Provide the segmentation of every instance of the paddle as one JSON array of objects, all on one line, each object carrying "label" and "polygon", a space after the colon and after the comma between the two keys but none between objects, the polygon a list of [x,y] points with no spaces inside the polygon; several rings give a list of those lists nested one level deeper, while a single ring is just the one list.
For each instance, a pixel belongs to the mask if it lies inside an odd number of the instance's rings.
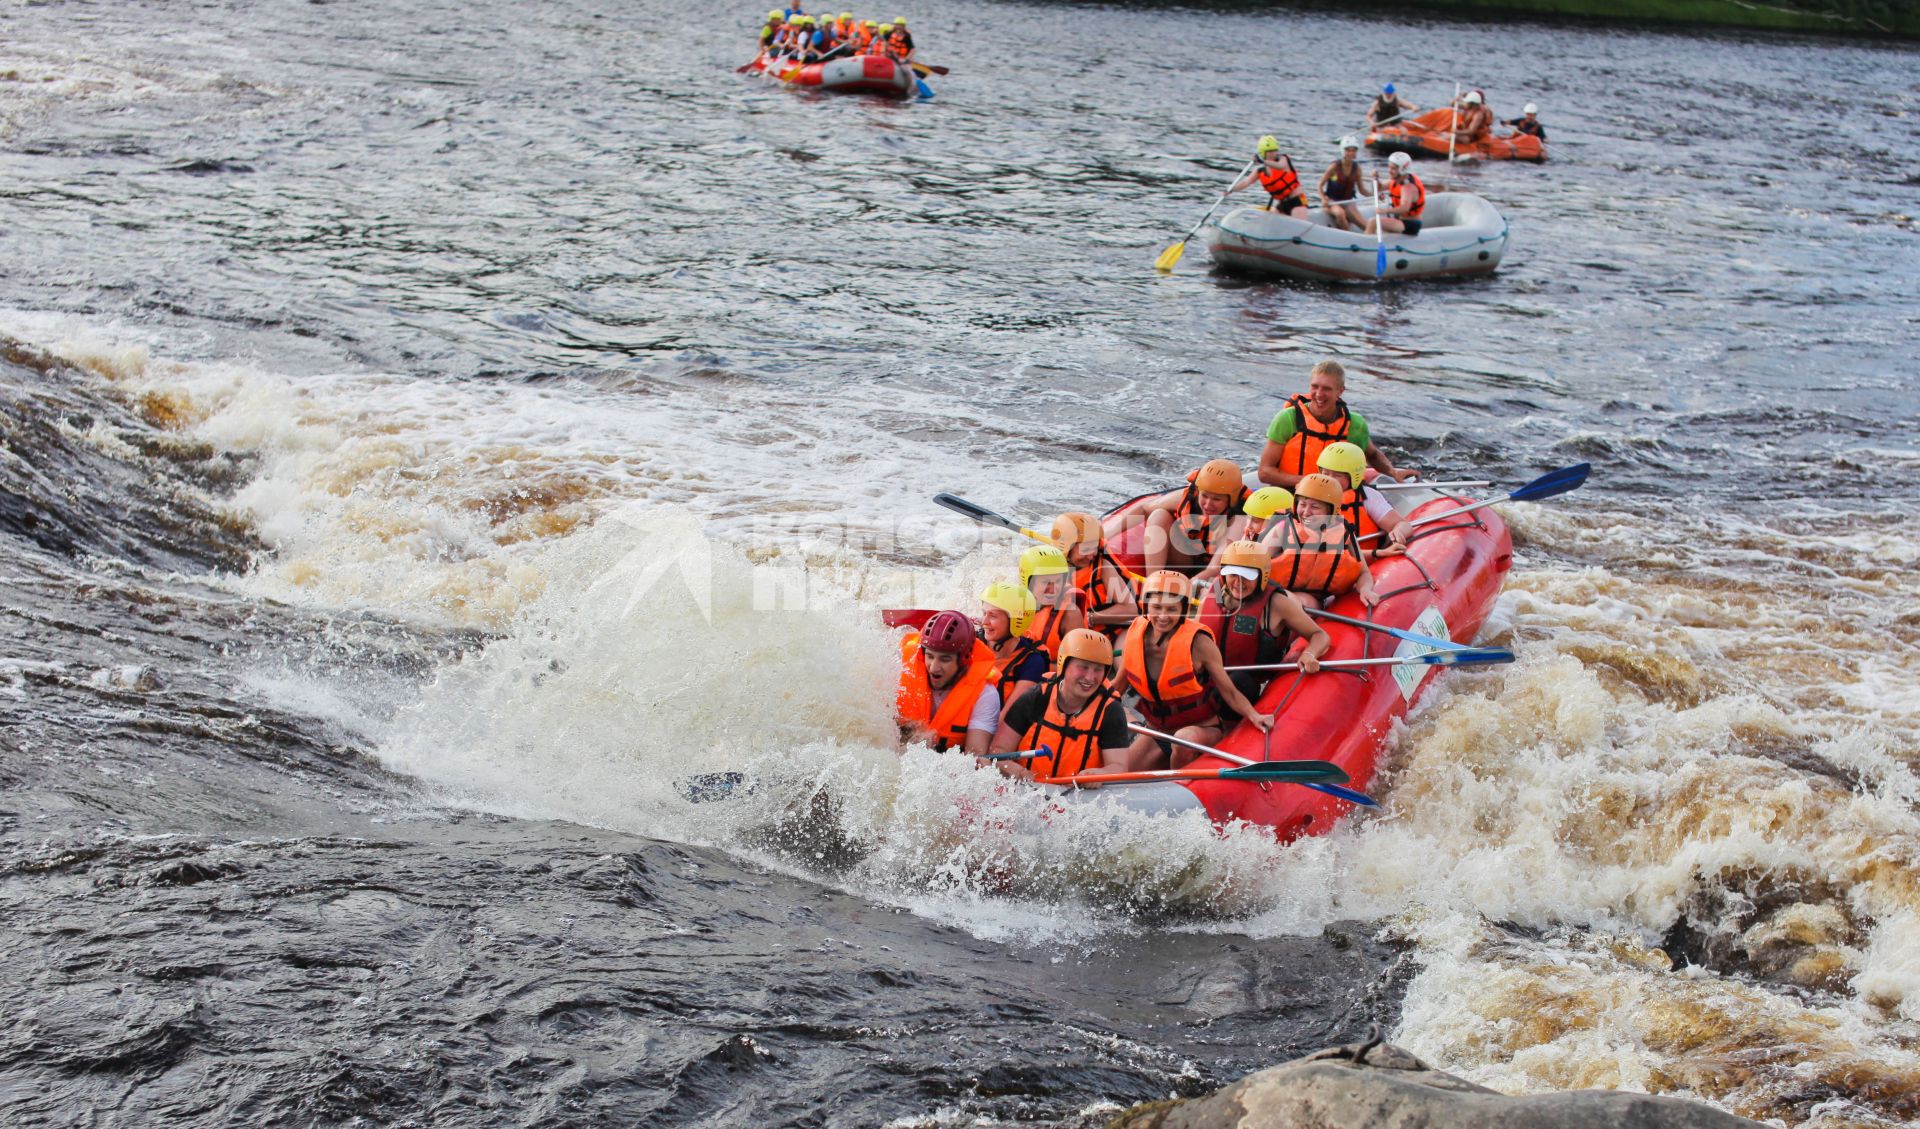
[{"label": "paddle", "polygon": [[[1540,500],[1569,492],[1584,484],[1590,471],[1590,463],[1581,463],[1555,470],[1509,493],[1505,498],[1489,499],[1452,510],[1423,517],[1406,523],[1406,528],[1415,528],[1451,518],[1504,502]],[[1384,534],[1378,532],[1356,539],[1360,542],[1372,540]]]},{"label": "paddle", "polygon": [[[1155,261],[1155,269],[1163,273],[1170,272],[1183,256],[1186,245],[1218,208],[1232,193],[1231,185],[1181,240],[1167,248]],[[1250,161],[1234,179],[1235,185],[1257,165],[1257,161]]]},{"label": "paddle", "polygon": [[[676,780],[673,785],[676,791],[690,803],[699,804],[720,801],[728,798],[746,782],[745,774],[735,771],[701,774]],[[749,785],[745,791],[752,791]]]},{"label": "paddle", "polygon": [[1313,618],[1350,625],[1388,635],[1401,640],[1444,650],[1464,651],[1477,649],[1471,645],[1455,642],[1361,619],[1345,616],[1315,608],[1303,608],[1307,615]]},{"label": "paddle", "polygon": [[1451,110],[1448,160],[1450,165],[1454,163],[1458,126],[1458,108],[1461,91],[1461,84],[1457,81],[1455,94]]},{"label": "paddle", "polygon": [[[1213,747],[1194,742],[1139,725],[1130,723],[1130,728],[1136,732],[1217,757],[1243,767],[1269,762],[1256,762]],[[1332,783],[1295,780],[1290,783],[1364,806],[1377,806],[1373,799],[1361,792],[1341,787]]]},{"label": "paddle", "polygon": [[1049,545],[1054,543],[1051,538],[1021,526],[1002,515],[949,493],[935,494],[933,499],[935,503],[976,521],[997,526],[1026,536]]},{"label": "paddle", "polygon": [[1383,278],[1386,267],[1386,253],[1384,247],[1384,230],[1381,214],[1379,188],[1377,178],[1374,183],[1373,197],[1374,207],[1374,225],[1376,233],[1376,279]]},{"label": "paddle", "polygon": [[915,70],[923,75],[930,73],[945,76],[951,73],[950,68],[943,66],[926,64],[918,62],[910,64]]},{"label": "paddle", "polygon": [[[1340,660],[1324,660],[1319,664],[1322,669],[1342,669],[1386,666],[1500,664],[1515,662],[1514,652],[1501,648],[1483,648],[1471,647],[1462,649],[1443,649],[1412,655]],[[1296,662],[1223,667],[1227,672],[1299,670],[1301,665]]]},{"label": "paddle", "polygon": [[[934,97],[934,93],[930,86],[918,74],[913,75],[916,92],[921,99],[930,99]],[[913,73],[909,68],[909,74]]]},{"label": "paddle", "polygon": [[1481,488],[1493,485],[1492,480],[1464,480],[1433,482],[1415,480],[1410,482],[1379,482],[1367,483],[1371,488],[1383,491],[1391,490]]},{"label": "paddle", "polygon": [[736,73],[744,73],[753,69],[755,65],[761,63],[762,57],[757,55],[754,59],[736,69]]},{"label": "paddle", "polygon": [[[1366,127],[1364,132],[1375,132],[1382,126],[1401,120],[1418,112],[1417,108],[1411,107],[1388,118],[1379,120]],[[1337,143],[1341,138],[1337,137],[1328,139],[1328,143]]]},{"label": "paddle", "polygon": [[1297,760],[1290,761],[1254,762],[1244,766],[1225,768],[1176,769],[1107,773],[1088,773],[1059,777],[1035,777],[1035,783],[1057,785],[1108,784],[1195,780],[1231,780],[1298,783],[1345,782],[1350,778],[1337,766],[1325,761]]}]

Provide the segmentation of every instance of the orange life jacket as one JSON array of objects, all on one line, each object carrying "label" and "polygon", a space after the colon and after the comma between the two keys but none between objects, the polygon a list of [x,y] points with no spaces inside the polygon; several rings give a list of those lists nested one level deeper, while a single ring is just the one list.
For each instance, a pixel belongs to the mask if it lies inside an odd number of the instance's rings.
[{"label": "orange life jacket", "polygon": [[[1127,586],[1128,594],[1138,599],[1133,579],[1108,552],[1103,538],[1091,565],[1075,570],[1073,584],[1090,619],[1092,613],[1108,610],[1119,603],[1107,581],[1108,572],[1102,565],[1111,565],[1113,574],[1120,576],[1120,583]],[[1119,626],[1096,627],[1111,635],[1125,629]]]},{"label": "orange life jacket", "polygon": [[995,657],[990,648],[977,640],[971,657],[937,709],[932,706],[932,694],[918,632],[908,632],[901,641],[902,668],[896,706],[902,724],[919,723],[935,734],[934,748],[939,751],[964,744],[969,721],[983,689],[998,678]]},{"label": "orange life jacket", "polygon": [[1241,511],[1250,493],[1242,482],[1224,514],[1210,517],[1200,511],[1200,492],[1196,482],[1200,467],[1186,475],[1188,485],[1173,514],[1175,527],[1191,542],[1200,546],[1200,554],[1210,558],[1222,544],[1233,515]]},{"label": "orange life jacket", "polygon": [[1289,158],[1283,158],[1284,166],[1278,169],[1263,164],[1258,173],[1259,182],[1277,204],[1291,198],[1301,196],[1301,184],[1300,179]]},{"label": "orange life jacket", "polygon": [[1266,626],[1270,601],[1276,589],[1267,583],[1250,599],[1230,613],[1223,608],[1211,590],[1203,601],[1197,619],[1219,643],[1225,665],[1230,667],[1282,661],[1292,642],[1291,633],[1283,629],[1279,635],[1268,633]]},{"label": "orange life jacket", "polygon": [[1181,622],[1168,641],[1158,680],[1150,682],[1146,672],[1146,637],[1151,626],[1143,614],[1130,625],[1123,642],[1122,675],[1131,689],[1139,695],[1139,709],[1153,727],[1171,732],[1183,726],[1210,721],[1218,716],[1222,703],[1193,659],[1194,640],[1207,629],[1194,619]]},{"label": "orange life jacket", "polygon": [[1415,174],[1407,173],[1404,184],[1398,181],[1390,183],[1389,190],[1391,207],[1398,209],[1401,201],[1402,188],[1407,185],[1411,185],[1414,195],[1414,205],[1405,213],[1404,218],[1417,219],[1422,215],[1427,194],[1423,184]]},{"label": "orange life jacket", "polygon": [[[1357,541],[1362,541],[1379,532],[1379,526],[1367,512],[1364,502],[1364,485],[1360,488],[1350,489],[1345,493],[1339,511],[1345,520],[1349,531]],[[1378,548],[1378,537],[1372,548]]]},{"label": "orange life jacket", "polygon": [[1122,708],[1118,695],[1108,686],[1102,685],[1081,709],[1071,716],[1064,714],[1059,702],[1060,674],[1049,674],[1033,692],[1041,694],[1042,716],[1021,736],[1018,751],[1031,751],[1045,746],[1053,750],[1053,755],[1037,757],[1027,762],[1035,777],[1075,775],[1104,765],[1098,737],[1110,710]]},{"label": "orange life jacket", "polygon": [[1313,415],[1308,406],[1309,398],[1303,394],[1291,398],[1287,403],[1294,413],[1294,432],[1283,447],[1280,469],[1286,473],[1304,475],[1317,472],[1319,452],[1328,444],[1347,440],[1351,424],[1351,415],[1343,399],[1337,401],[1337,419],[1331,423],[1323,424]]},{"label": "orange life jacket", "polygon": [[1365,567],[1351,533],[1343,528],[1337,532],[1338,541],[1322,540],[1319,532],[1306,528],[1296,521],[1292,523],[1288,543],[1275,553],[1270,574],[1273,585],[1283,590],[1325,598],[1342,594],[1352,589]]}]

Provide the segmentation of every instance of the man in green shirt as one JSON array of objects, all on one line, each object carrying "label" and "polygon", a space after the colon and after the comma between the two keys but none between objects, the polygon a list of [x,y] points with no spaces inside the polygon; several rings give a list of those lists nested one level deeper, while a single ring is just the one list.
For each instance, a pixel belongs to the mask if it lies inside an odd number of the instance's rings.
[{"label": "man in green shirt", "polygon": [[1371,467],[1399,482],[1419,477],[1416,471],[1397,468],[1372,442],[1366,420],[1344,404],[1345,370],[1337,361],[1327,360],[1313,366],[1308,393],[1291,398],[1270,423],[1258,470],[1260,482],[1291,489],[1304,477],[1318,472],[1319,451],[1330,443],[1346,441],[1362,448]]}]

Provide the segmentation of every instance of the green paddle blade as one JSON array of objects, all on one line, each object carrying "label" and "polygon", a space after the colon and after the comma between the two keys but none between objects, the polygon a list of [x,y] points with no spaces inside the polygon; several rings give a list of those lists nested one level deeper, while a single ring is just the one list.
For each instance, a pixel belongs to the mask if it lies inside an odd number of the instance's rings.
[{"label": "green paddle blade", "polygon": [[1350,778],[1346,772],[1330,762],[1310,760],[1267,761],[1219,771],[1218,778],[1231,780],[1346,783]]}]

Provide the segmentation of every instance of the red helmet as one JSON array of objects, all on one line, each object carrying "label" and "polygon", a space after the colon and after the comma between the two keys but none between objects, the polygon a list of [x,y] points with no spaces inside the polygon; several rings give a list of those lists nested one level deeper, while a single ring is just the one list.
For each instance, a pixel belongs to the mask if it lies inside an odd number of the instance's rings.
[{"label": "red helmet", "polygon": [[922,650],[957,655],[964,659],[970,656],[975,645],[976,635],[974,626],[964,614],[956,611],[942,611],[930,618],[921,632],[920,643]]}]

